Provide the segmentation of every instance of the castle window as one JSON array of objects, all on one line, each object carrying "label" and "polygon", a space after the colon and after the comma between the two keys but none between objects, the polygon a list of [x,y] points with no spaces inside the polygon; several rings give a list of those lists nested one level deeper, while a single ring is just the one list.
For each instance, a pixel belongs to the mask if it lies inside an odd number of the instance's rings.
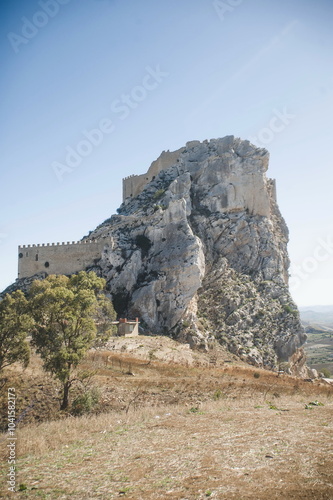
[{"label": "castle window", "polygon": [[45,265],[46,269],[47,268],[49,267],[49,263],[47,260],[44,265]]},{"label": "castle window", "polygon": [[26,257],[30,256],[29,255],[28,251],[27,253],[26,251]]},{"label": "castle window", "polygon": [[23,253],[19,253],[19,258],[23,258]]},{"label": "castle window", "polygon": [[36,254],[35,260],[38,261],[38,254]]}]

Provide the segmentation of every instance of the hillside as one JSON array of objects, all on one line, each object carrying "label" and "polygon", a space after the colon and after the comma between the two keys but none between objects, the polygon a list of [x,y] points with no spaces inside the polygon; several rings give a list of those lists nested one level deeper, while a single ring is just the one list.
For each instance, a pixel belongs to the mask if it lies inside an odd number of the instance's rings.
[{"label": "hillside", "polygon": [[[188,347],[163,337],[141,337],[111,340],[107,350],[91,351],[80,369],[95,371],[84,390],[99,390],[99,401],[91,414],[75,417],[58,413],[57,385],[41,370],[39,358],[34,357],[29,368],[24,371],[15,366],[6,372],[10,379],[6,382],[17,387],[18,414],[22,417],[17,430],[18,482],[22,491],[16,494],[16,498],[107,499],[123,497],[133,500],[160,499],[195,500],[207,498],[226,499],[331,499],[333,494],[332,426],[333,387],[323,382],[306,382],[285,374],[278,374],[246,365],[222,349],[215,351],[215,355],[191,351]],[[2,498],[11,498],[3,487]],[[6,459],[6,449],[2,447],[2,458]],[[4,468],[1,479],[6,480]],[[77,394],[74,389],[72,401]]]},{"label": "hillside", "polygon": [[333,328],[333,306],[311,306],[307,307],[300,307],[299,309],[302,321],[302,322],[306,323],[326,325],[327,326]]},{"label": "hillside", "polygon": [[108,293],[112,298],[118,317],[140,318],[141,333],[166,335],[198,349],[207,350],[216,341],[240,359],[255,366],[278,370],[280,362],[290,362],[299,376],[308,377],[302,347],[306,339],[297,308],[288,290],[289,257],[287,252],[288,230],[277,203],[275,180],[266,177],[269,159],[268,151],[233,136],[203,141],[191,141],[177,151],[162,153],[151,165],[146,173],[124,179],[124,200],[117,212],[93,230],[77,244],[31,246],[20,253],[20,267],[23,278],[7,289],[7,293],[18,287],[27,291],[33,278],[29,275],[33,270],[43,273],[35,277],[45,277],[45,272],[77,272],[77,263],[106,279]]},{"label": "hillside", "polygon": [[[256,366],[278,369],[278,361],[288,361],[295,353],[298,360],[303,358],[298,352],[306,339],[297,308],[288,291],[288,275],[289,259],[287,251],[288,230],[277,204],[275,181],[266,176],[269,159],[269,151],[232,136],[207,141],[191,141],[178,151],[164,152],[153,162],[145,175],[131,177],[124,180],[125,198],[117,213],[89,233],[89,240],[105,240],[105,248],[101,259],[91,267],[105,278],[119,316],[139,317],[144,333],[164,334],[201,349],[207,349],[214,339],[241,359]],[[308,373],[300,366],[299,373],[304,377]]]},{"label": "hillside", "polygon": [[300,313],[301,319],[307,334],[307,341],[304,347],[307,357],[307,364],[312,368],[314,368],[320,372],[323,371],[332,376],[333,376],[333,306],[314,306],[310,307],[300,307]]}]

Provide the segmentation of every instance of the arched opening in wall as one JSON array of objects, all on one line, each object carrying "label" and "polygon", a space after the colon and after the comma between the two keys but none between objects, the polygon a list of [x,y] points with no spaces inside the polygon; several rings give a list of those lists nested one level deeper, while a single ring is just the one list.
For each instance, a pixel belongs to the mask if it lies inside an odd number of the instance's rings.
[{"label": "arched opening in wall", "polygon": [[30,256],[29,255],[28,251],[27,253],[26,251],[26,257]]},{"label": "arched opening in wall", "polygon": [[37,262],[38,260],[38,254],[36,254],[35,259]]},{"label": "arched opening in wall", "polygon": [[47,268],[49,267],[49,263],[47,260],[44,265],[46,269]]},{"label": "arched opening in wall", "polygon": [[19,253],[19,258],[23,258],[23,253]]}]

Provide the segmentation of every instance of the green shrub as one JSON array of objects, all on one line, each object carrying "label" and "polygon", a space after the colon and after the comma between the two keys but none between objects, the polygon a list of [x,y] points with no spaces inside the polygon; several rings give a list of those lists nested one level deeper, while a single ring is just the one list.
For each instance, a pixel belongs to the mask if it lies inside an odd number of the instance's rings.
[{"label": "green shrub", "polygon": [[159,199],[164,195],[165,191],[164,189],[160,189],[158,190],[154,193],[153,198],[154,200],[158,200]]},{"label": "green shrub", "polygon": [[325,378],[331,378],[331,373],[329,369],[325,368],[324,368],[320,370],[322,374],[323,374]]},{"label": "green shrub", "polygon": [[297,315],[297,310],[293,309],[289,304],[284,304],[283,307],[286,312],[294,315]]},{"label": "green shrub", "polygon": [[188,411],[190,412],[188,413],[202,414],[204,413],[200,411],[198,407],[191,407]]},{"label": "green shrub", "polygon": [[77,416],[85,414],[90,413],[99,402],[100,394],[97,388],[93,388],[89,390],[75,398],[72,405],[71,413],[75,416]]},{"label": "green shrub", "polygon": [[213,397],[213,398],[215,401],[220,399],[223,395],[222,391],[219,389],[218,389],[214,392]]}]

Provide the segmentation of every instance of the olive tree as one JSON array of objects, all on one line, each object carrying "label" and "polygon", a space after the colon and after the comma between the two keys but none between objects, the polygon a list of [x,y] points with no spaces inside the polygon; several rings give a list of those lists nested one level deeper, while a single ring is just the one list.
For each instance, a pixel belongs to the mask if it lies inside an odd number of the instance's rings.
[{"label": "olive tree", "polygon": [[105,286],[105,280],[96,276],[94,272],[87,273],[83,271],[70,277],[59,275],[51,275],[41,281],[35,281],[30,289],[29,302],[32,316],[35,322],[32,334],[32,342],[43,361],[44,369],[54,375],[63,384],[63,394],[60,408],[64,410],[68,407],[70,388],[73,382],[73,372],[85,355],[89,348],[93,346],[96,337],[97,329],[95,320],[100,302],[105,300],[101,293]]},{"label": "olive tree", "polygon": [[28,313],[28,303],[22,291],[18,290],[10,294],[6,294],[0,303],[0,372],[6,367],[16,362],[20,362],[25,367],[28,365],[30,356],[30,349],[26,338],[33,325],[33,321],[31,317]]}]

